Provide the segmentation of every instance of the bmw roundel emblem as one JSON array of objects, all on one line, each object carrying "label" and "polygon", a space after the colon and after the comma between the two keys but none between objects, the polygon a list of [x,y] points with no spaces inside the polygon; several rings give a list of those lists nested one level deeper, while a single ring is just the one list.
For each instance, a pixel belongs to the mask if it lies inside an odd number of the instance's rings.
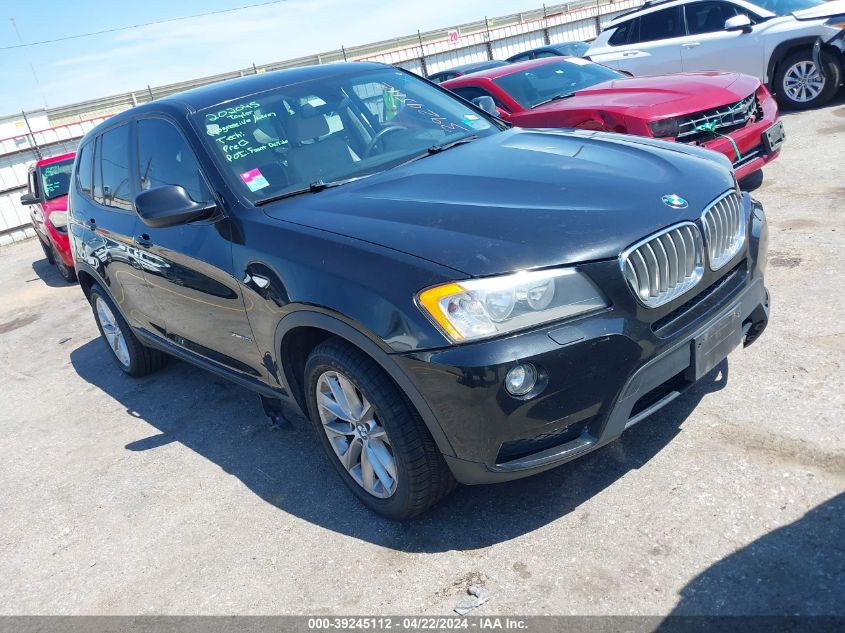
[{"label": "bmw roundel emblem", "polygon": [[668,194],[661,197],[662,202],[673,209],[684,209],[688,207],[688,202],[682,197],[676,194]]}]

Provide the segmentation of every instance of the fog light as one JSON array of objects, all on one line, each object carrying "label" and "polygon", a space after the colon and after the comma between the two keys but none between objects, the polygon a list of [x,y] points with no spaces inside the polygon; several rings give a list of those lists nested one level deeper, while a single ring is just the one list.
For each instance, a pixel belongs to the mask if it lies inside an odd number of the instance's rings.
[{"label": "fog light", "polygon": [[508,392],[514,396],[523,396],[531,392],[536,385],[539,376],[536,368],[531,364],[520,364],[509,370],[505,378],[505,386]]}]

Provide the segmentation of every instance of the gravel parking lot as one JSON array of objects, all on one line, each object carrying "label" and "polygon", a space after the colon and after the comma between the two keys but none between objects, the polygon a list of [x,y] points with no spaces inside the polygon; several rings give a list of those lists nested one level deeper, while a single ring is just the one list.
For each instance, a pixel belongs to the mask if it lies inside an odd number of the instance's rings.
[{"label": "gravel parking lot", "polygon": [[4,614],[448,614],[473,582],[487,587],[492,599],[472,614],[845,614],[845,287],[845,97],[821,110],[784,116],[788,139],[782,156],[748,185],[765,205],[772,230],[768,280],[774,306],[769,329],[755,346],[735,353],[695,389],[602,450],[540,476],[507,484],[459,489],[433,511],[406,525],[386,521],[365,510],[341,484],[309,429],[275,430],[266,425],[257,396],[178,361],[148,379],[132,380],[114,369],[79,287],[64,283],[34,241],[0,249],[0,454],[0,611]]}]

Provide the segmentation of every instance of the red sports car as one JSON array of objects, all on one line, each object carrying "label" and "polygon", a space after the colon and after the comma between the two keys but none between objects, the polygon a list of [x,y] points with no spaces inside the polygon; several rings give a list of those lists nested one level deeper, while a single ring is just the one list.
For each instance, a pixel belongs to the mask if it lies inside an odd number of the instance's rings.
[{"label": "red sports car", "polygon": [[32,223],[48,261],[56,265],[62,277],[68,281],[76,280],[73,257],[71,253],[68,235],[67,202],[70,179],[75,153],[68,153],[61,155],[39,160],[28,170],[28,192],[21,197],[22,204],[29,205]]},{"label": "red sports car", "polygon": [[441,86],[492,110],[488,97],[492,98],[500,117],[520,127],[554,128],[567,127],[618,132],[697,144],[724,154],[733,162],[738,180],[744,178],[778,156],[785,135],[775,100],[757,78],[741,74],[717,72],[691,73],[641,77],[632,77],[579,57],[539,59],[478,72],[444,82]]}]

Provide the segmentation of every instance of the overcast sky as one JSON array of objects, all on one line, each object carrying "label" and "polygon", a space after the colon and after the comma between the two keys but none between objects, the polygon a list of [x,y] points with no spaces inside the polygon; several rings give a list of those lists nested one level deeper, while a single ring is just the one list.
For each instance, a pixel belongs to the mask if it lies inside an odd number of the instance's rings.
[{"label": "overcast sky", "polygon": [[[452,25],[542,7],[542,0],[430,0],[423,2],[360,0],[292,0],[268,5],[49,44],[0,51],[0,114],[65,104],[87,99],[154,86],[285,59],[347,47]],[[254,4],[263,0],[145,0],[141,1],[49,0],[1,0],[0,5],[0,47],[32,42]]]}]

